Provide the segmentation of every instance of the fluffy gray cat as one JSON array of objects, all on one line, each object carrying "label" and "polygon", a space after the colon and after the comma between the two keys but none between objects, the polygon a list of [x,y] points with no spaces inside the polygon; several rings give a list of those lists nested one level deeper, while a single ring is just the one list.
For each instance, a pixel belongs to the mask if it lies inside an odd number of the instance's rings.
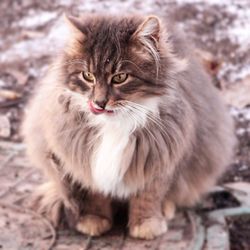
[{"label": "fluffy gray cat", "polygon": [[173,217],[176,206],[190,206],[196,203],[203,194],[208,191],[225,170],[233,154],[234,138],[232,121],[217,91],[195,57],[187,41],[181,37],[172,25],[164,25],[158,17],[127,16],[123,17],[87,15],[82,18],[68,17],[67,22],[71,30],[70,38],[62,54],[58,57],[32,99],[25,119],[23,128],[29,156],[33,164],[43,169],[49,180],[37,190],[35,208],[52,220],[55,225],[59,224],[62,208],[70,215],[75,228],[84,234],[99,235],[111,229],[113,219],[111,202],[118,199],[129,201],[129,232],[132,237],[150,239],[167,232],[167,220]]}]

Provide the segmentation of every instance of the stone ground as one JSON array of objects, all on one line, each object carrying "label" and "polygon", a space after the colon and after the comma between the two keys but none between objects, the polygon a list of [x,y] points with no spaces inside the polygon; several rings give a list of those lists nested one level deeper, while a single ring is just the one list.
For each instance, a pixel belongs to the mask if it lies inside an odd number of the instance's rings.
[{"label": "stone ground", "polygon": [[[219,249],[246,250],[250,249],[250,211],[250,73],[250,2],[242,0],[211,0],[207,1],[183,0],[170,1],[158,0],[154,1],[122,0],[116,1],[106,0],[82,0],[76,1],[58,0],[54,1],[44,0],[1,0],[0,5],[0,152],[0,248],[5,250],[68,249],[78,250],[87,249],[208,249]],[[28,98],[35,88],[36,84],[46,71],[51,60],[55,54],[62,46],[62,39],[68,34],[62,19],[63,12],[76,14],[101,11],[117,14],[136,11],[147,14],[156,14],[165,19],[170,14],[186,32],[193,42],[199,56],[220,90],[236,123],[236,132],[239,142],[235,158],[232,163],[228,172],[221,181],[219,186],[195,209],[187,211],[179,211],[175,219],[170,223],[168,233],[154,241],[142,241],[128,238],[126,228],[126,215],[124,211],[117,214],[116,228],[106,235],[100,238],[89,238],[69,230],[65,227],[56,232],[46,219],[27,208],[27,199],[36,186],[43,181],[40,173],[30,165],[24,154],[25,149],[19,131],[20,123]]]}]

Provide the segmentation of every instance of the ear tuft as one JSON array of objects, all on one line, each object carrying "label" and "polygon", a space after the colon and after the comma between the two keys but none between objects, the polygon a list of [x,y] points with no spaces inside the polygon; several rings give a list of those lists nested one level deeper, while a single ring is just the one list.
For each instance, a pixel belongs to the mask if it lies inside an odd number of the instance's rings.
[{"label": "ear tuft", "polygon": [[142,38],[151,39],[156,43],[158,43],[160,38],[160,36],[161,26],[159,18],[155,16],[148,16],[144,22],[139,26],[135,34],[139,39],[144,39]]},{"label": "ear tuft", "polygon": [[137,29],[131,38],[135,41],[140,43],[143,47],[151,56],[155,63],[156,69],[156,74],[158,77],[158,73],[160,65],[160,54],[161,46],[160,42],[161,34],[161,27],[160,20],[155,16],[148,16]]}]

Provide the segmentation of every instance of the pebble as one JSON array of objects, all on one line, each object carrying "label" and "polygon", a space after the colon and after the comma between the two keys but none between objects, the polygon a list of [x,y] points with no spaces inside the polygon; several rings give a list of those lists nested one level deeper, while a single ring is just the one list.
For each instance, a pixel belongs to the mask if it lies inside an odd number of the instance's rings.
[{"label": "pebble", "polygon": [[10,137],[11,133],[11,127],[9,119],[5,116],[4,115],[0,115],[0,137],[5,138],[6,138]]}]

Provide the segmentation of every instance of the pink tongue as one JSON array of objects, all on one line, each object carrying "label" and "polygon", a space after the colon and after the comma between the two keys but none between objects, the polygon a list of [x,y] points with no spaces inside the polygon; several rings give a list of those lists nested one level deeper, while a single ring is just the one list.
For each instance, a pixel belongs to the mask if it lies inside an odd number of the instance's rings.
[{"label": "pink tongue", "polygon": [[96,114],[107,113],[113,113],[113,111],[111,110],[101,109],[95,108],[92,101],[89,101],[89,107],[92,112]]},{"label": "pink tongue", "polygon": [[90,101],[89,104],[91,111],[95,113],[101,113],[105,112],[105,109],[98,109],[94,107],[92,101]]}]

